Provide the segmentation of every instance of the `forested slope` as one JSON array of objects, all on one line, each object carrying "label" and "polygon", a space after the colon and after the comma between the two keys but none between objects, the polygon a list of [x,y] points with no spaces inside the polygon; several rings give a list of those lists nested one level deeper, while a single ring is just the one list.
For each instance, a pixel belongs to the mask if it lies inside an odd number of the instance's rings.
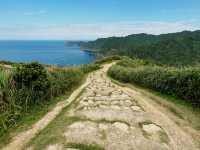
[{"label": "forested slope", "polygon": [[114,37],[97,39],[96,41],[92,41],[83,43],[80,45],[85,49],[91,49],[95,50],[104,55],[110,55],[117,54],[146,59],[153,61],[159,64],[163,64],[180,66],[185,65],[197,65],[200,61],[200,31],[184,31],[182,32],[157,35],[141,34],[135,34],[124,37]]}]

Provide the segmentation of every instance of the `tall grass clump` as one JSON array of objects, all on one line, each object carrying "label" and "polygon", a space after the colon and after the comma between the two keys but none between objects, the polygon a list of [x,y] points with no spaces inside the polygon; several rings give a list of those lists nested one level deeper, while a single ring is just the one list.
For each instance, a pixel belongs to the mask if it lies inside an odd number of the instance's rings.
[{"label": "tall grass clump", "polygon": [[11,76],[12,72],[7,70],[0,70],[0,136],[2,132],[2,131],[7,129],[8,127],[8,125],[15,124],[15,121],[14,121],[18,116],[20,109],[20,107],[15,104],[15,100],[11,98],[13,97],[12,96],[13,90],[10,85],[12,85],[11,80]]},{"label": "tall grass clump", "polygon": [[67,90],[71,90],[74,86],[79,84],[82,79],[83,75],[84,76],[83,72],[79,69],[78,68],[74,68],[62,69],[58,68],[54,70],[49,72],[50,82],[51,80],[51,85],[50,89],[51,97],[54,97],[63,94]]},{"label": "tall grass clump", "polygon": [[25,113],[29,112],[29,110],[35,106],[39,105],[43,105],[54,98],[62,95],[67,92],[71,91],[81,83],[86,75],[90,72],[96,70],[100,68],[100,64],[94,64],[84,65],[77,67],[64,67],[64,68],[49,66],[45,66],[35,62],[27,64],[16,64],[11,70],[0,69],[0,136],[8,129],[16,124],[22,118]]},{"label": "tall grass clump", "polygon": [[101,64],[108,63],[114,61],[121,60],[121,57],[117,55],[112,55],[114,56],[110,56],[104,57],[95,61],[95,64]]},{"label": "tall grass clump", "polygon": [[12,77],[14,85],[14,86],[16,90],[14,97],[17,98],[17,102],[20,106],[24,106],[27,110],[29,106],[37,103],[41,103],[39,102],[45,100],[49,97],[50,81],[46,70],[43,65],[40,64],[36,62],[34,62],[30,64],[22,64],[17,66],[16,69],[13,73]]},{"label": "tall grass clump", "polygon": [[108,74],[109,75],[113,78],[120,81],[128,83],[132,83],[140,85],[160,92],[166,94],[178,97],[187,101],[196,107],[200,107],[200,68],[196,67],[189,67],[179,68],[163,66],[159,66],[147,63],[145,63],[141,60],[129,60],[125,59],[127,60],[123,60],[109,69]]}]

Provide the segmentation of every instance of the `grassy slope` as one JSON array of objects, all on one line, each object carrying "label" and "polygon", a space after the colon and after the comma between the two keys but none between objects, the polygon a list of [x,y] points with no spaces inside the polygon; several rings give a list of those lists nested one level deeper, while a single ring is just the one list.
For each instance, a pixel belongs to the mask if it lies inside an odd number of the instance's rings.
[{"label": "grassy slope", "polygon": [[[16,124],[11,127],[8,128],[7,131],[1,133],[0,138],[0,148],[6,144],[11,140],[11,138],[18,134],[18,133],[26,130],[39,120],[48,112],[52,109],[53,109],[56,104],[61,101],[67,99],[72,92],[80,85],[84,82],[88,73],[97,69],[99,66],[95,64],[90,64],[92,65],[84,65],[74,69],[77,69],[83,72],[81,76],[77,82],[71,85],[72,84],[68,85],[71,86],[68,88],[64,85],[62,84],[67,84],[68,86],[67,77],[63,78],[64,81],[60,81],[60,79],[56,78],[55,79],[51,78],[54,80],[55,84],[57,84],[58,88],[62,90],[62,92],[57,91],[57,93],[58,93],[56,97],[54,96],[50,99],[42,102],[36,105],[32,105],[31,108],[28,109],[28,111],[21,112],[20,116],[21,116],[17,121],[16,119]],[[46,69],[52,72],[62,71],[68,70],[68,68],[60,68],[52,66],[50,66]],[[74,77],[70,77],[71,75],[69,70],[66,75],[69,77],[69,82],[72,82],[70,81],[77,78],[75,76],[80,75],[78,74],[77,73]],[[63,85],[64,87],[61,86]]]},{"label": "grassy slope", "polygon": [[134,83],[160,92],[166,94],[176,96],[184,100],[189,102],[195,106],[195,107],[199,107],[200,105],[199,96],[200,98],[200,92],[199,88],[200,82],[200,69],[197,67],[189,67],[179,68],[163,66],[159,66],[149,62],[141,60],[136,59],[132,59],[125,57],[124,59],[109,69],[108,74],[115,79],[123,82],[130,83]]},{"label": "grassy slope", "polygon": [[[9,129],[8,130],[3,136],[0,136],[0,148],[4,146],[4,145],[9,143],[12,138],[13,137],[19,133],[24,131],[28,129],[35,123],[39,120],[48,112],[52,109],[53,109],[56,104],[61,101],[67,99],[70,95],[78,86],[75,87],[69,91],[65,91],[67,92],[62,96],[59,96],[55,98],[54,99],[39,105],[37,105],[31,108],[32,109],[28,112],[21,115],[23,116],[22,118],[16,125]],[[85,78],[84,79],[81,83],[84,82]]]},{"label": "grassy slope", "polygon": [[[38,105],[32,106],[30,110],[28,112],[24,112],[22,115],[23,117],[18,121],[16,125],[8,129],[4,134],[0,136],[0,148],[9,143],[12,137],[13,137],[18,134],[18,133],[26,130],[39,120],[48,112],[52,109],[53,109],[56,104],[61,101],[67,99],[72,92],[81,84],[84,82],[89,72],[94,71],[101,65],[105,63],[111,62],[115,60],[119,60],[121,58],[117,56],[113,56],[113,57],[106,58],[99,60],[94,63],[90,65],[84,65],[78,68],[81,69],[84,74],[85,75],[81,77],[82,79],[78,85],[73,85],[73,88],[69,90],[66,91],[64,95],[62,94],[51,100],[45,102]],[[54,66],[49,66],[48,65],[47,70],[52,71],[59,70],[62,69]],[[69,68],[63,68],[64,70]],[[88,146],[84,147],[87,148],[87,147]]]}]

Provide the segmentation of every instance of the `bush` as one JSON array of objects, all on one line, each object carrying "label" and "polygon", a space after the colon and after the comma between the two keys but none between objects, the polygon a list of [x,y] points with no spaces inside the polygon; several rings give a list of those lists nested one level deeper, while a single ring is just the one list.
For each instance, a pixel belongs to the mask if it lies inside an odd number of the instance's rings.
[{"label": "bush", "polygon": [[10,81],[11,81],[11,78],[12,72],[5,70],[1,70],[0,73],[0,136],[4,130],[5,130],[11,125],[15,124],[15,120],[17,119],[19,115],[20,107],[16,105],[15,100],[11,98],[13,89],[12,89]]},{"label": "bush", "polygon": [[[142,61],[134,62],[138,60],[136,60],[126,63],[126,61],[122,60],[122,62],[121,62],[116,65],[111,67],[108,72],[108,75],[117,80],[124,82],[133,83],[152,89],[156,90],[163,93],[179,97],[193,104],[194,106],[199,107],[200,105],[200,69],[195,67],[180,68],[168,67],[163,67],[154,65],[144,64],[140,62]],[[132,65],[129,64],[132,63],[136,63]],[[132,67],[127,67],[127,66],[131,66]]]},{"label": "bush", "polygon": [[64,94],[64,92],[70,90],[81,82],[84,75],[82,71],[80,69],[76,68],[71,68],[67,69],[57,69],[52,72],[49,72],[50,79],[51,83],[51,95],[52,97],[57,96],[61,94]]},{"label": "bush", "polygon": [[45,68],[44,66],[36,62],[28,64],[17,64],[15,70],[14,68],[10,70],[5,70],[0,68],[0,135],[4,133],[10,127],[16,124],[19,119],[23,117],[24,112],[28,112],[34,105],[44,105],[48,101],[52,99],[57,96],[60,96],[66,92],[71,91],[82,82],[86,74],[92,71],[96,70],[100,68],[100,64],[95,64],[83,65],[79,67],[65,68],[61,68],[53,66],[49,66]]},{"label": "bush", "polygon": [[6,61],[0,60],[0,64],[7,65],[13,65],[17,63],[15,63],[10,61]]},{"label": "bush", "polygon": [[82,65],[80,68],[83,73],[88,73],[92,71],[97,70],[101,68],[100,64],[99,64],[91,63],[93,64]]},{"label": "bush", "polygon": [[112,56],[104,57],[100,59],[95,61],[96,64],[102,64],[114,61],[119,60],[121,60],[121,57],[117,55]]},{"label": "bush", "polygon": [[15,94],[19,94],[21,101],[21,103],[26,103],[24,102],[27,101],[28,98],[30,103],[39,103],[39,101],[40,101],[47,98],[48,91],[50,87],[50,83],[49,78],[48,78],[46,69],[40,64],[36,62],[32,62],[34,63],[26,64],[22,64],[18,65],[13,75],[13,79],[16,90],[17,88],[17,93]]}]

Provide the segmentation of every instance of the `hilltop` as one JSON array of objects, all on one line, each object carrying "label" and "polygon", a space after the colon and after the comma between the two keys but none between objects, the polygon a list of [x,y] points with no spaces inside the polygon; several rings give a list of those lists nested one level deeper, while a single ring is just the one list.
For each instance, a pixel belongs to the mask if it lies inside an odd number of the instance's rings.
[{"label": "hilltop", "polygon": [[196,65],[200,63],[200,30],[196,31],[185,31],[176,33],[162,34],[158,35],[144,34],[145,33],[139,34],[134,34],[123,37],[117,37],[101,38],[94,41],[85,42],[80,45],[85,49],[90,49],[94,50],[99,53],[105,55],[114,55],[112,54],[125,55],[131,57],[135,57],[143,59],[150,60],[158,64],[163,64],[179,66],[192,65]]}]

